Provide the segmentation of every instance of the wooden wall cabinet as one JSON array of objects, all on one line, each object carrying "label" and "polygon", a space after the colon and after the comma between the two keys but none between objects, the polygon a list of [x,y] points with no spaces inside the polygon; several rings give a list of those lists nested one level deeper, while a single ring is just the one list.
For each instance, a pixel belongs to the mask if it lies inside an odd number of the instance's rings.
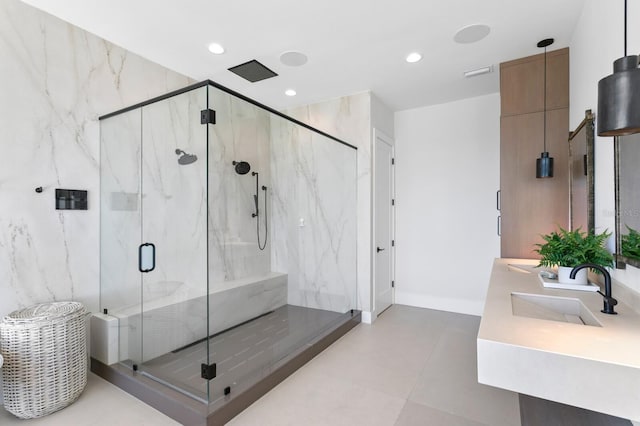
[{"label": "wooden wall cabinet", "polygon": [[547,97],[546,124],[547,150],[554,159],[554,178],[536,179],[536,160],[543,150],[544,110],[543,84],[544,78],[544,55],[537,55],[504,63],[500,65],[501,123],[500,175],[501,205],[501,257],[538,258],[534,244],[542,242],[540,235],[550,232],[558,227],[569,228],[569,182],[568,143],[569,121],[569,48],[547,53]]}]

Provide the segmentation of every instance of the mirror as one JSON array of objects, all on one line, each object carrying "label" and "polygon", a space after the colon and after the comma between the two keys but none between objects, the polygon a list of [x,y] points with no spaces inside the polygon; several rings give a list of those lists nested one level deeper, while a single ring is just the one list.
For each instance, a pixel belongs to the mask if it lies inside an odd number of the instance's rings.
[{"label": "mirror", "polygon": [[585,110],[585,117],[575,130],[569,134],[569,165],[570,187],[570,229],[574,230],[579,228],[587,233],[594,233],[595,228],[594,205],[594,116],[590,110]]},{"label": "mirror", "polygon": [[622,269],[626,263],[640,268],[640,194],[637,190],[640,186],[640,175],[637,170],[640,163],[640,133],[627,136],[616,137],[614,144],[615,158],[616,190],[616,252],[617,266]]}]

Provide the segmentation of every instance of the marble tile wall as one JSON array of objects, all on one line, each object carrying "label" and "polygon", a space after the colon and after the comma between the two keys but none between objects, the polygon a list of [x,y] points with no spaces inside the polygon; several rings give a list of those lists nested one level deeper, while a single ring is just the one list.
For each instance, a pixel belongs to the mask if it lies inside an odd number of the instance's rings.
[{"label": "marble tile wall", "polygon": [[[0,5],[0,125],[2,131],[0,166],[0,316],[33,303],[71,299],[81,301],[92,311],[97,311],[99,303],[99,129],[98,116],[188,85],[192,80],[144,59],[82,30],[16,0],[1,0]],[[55,211],[54,204],[54,188],[84,189],[89,191],[89,209],[85,211]],[[41,185],[44,191],[39,194],[33,190]]]},{"label": "marble tile wall", "polygon": [[[209,141],[209,213],[210,287],[215,290],[228,281],[253,276],[259,277],[270,272],[271,245],[268,239],[264,250],[259,250],[256,225],[259,220],[260,230],[260,241],[264,248],[266,233],[265,222],[269,219],[264,213],[265,192],[260,188],[264,185],[271,189],[270,148],[270,113],[247,102],[211,86],[209,90],[209,107],[216,111],[216,125],[210,126]],[[250,163],[251,171],[243,175],[236,174],[232,161],[244,161]],[[259,183],[258,194],[259,219],[251,216],[255,211],[256,177],[251,174],[258,172]]]},{"label": "marble tile wall", "polygon": [[371,197],[372,185],[371,162],[372,115],[371,108],[371,96],[370,92],[366,92],[291,109],[284,112],[288,115],[358,147],[357,158],[357,274],[358,308],[368,313],[373,309],[371,287]]},{"label": "marble tile wall", "polygon": [[272,196],[272,233],[273,243],[272,270],[288,273],[288,300],[290,304],[335,311],[343,313],[357,307],[356,262],[356,174],[356,151],[317,133],[274,115],[271,120],[272,136],[271,164],[273,185]]}]

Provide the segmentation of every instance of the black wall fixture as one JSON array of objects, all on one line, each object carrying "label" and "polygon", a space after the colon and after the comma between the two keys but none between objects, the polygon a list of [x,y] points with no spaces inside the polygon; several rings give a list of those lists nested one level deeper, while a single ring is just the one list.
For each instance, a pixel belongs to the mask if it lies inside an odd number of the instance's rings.
[{"label": "black wall fixture", "polygon": [[88,205],[87,201],[88,191],[84,190],[56,189],[55,192],[55,205],[57,210],[88,210]]},{"label": "black wall fixture", "polygon": [[550,157],[546,147],[546,90],[547,62],[547,52],[546,48],[554,42],[553,37],[548,39],[544,39],[537,43],[537,47],[544,48],[544,79],[543,88],[544,96],[543,119],[543,151],[540,157],[536,161],[536,178],[548,178],[553,177],[553,157]]},{"label": "black wall fixture", "polygon": [[627,55],[627,0],[624,1],[624,57],[614,60],[614,70],[613,74],[601,79],[598,84],[597,134],[600,136],[623,136],[640,132],[640,72],[638,55]]}]

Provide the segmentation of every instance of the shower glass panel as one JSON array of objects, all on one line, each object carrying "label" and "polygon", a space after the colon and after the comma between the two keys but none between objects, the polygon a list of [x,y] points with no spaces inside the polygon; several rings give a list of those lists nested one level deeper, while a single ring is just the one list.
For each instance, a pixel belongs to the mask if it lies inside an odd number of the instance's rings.
[{"label": "shower glass panel", "polygon": [[141,243],[140,237],[141,233],[140,183],[141,173],[141,109],[135,109],[100,121],[101,144],[101,178],[100,182],[101,190],[100,241],[101,247],[100,266],[100,309],[116,319],[118,330],[116,336],[118,340],[115,350],[110,348],[115,354],[115,361],[123,362],[130,368],[142,359],[141,351],[142,325],[139,317],[142,306],[141,275],[138,268],[138,250]]},{"label": "shower glass panel", "polygon": [[[142,371],[198,399],[207,400],[207,381],[201,378],[201,364],[208,364],[207,295],[207,124],[201,124],[200,113],[207,105],[206,88],[198,88],[142,107],[142,243],[150,242],[155,245],[156,266],[152,272],[142,274]],[[167,357],[187,347],[193,349],[201,347],[197,357],[187,359],[175,357],[175,363],[166,363]],[[185,375],[198,378],[198,386],[190,386],[177,378]]]},{"label": "shower glass panel", "polygon": [[356,150],[213,85],[209,89],[209,107],[216,111],[216,125],[210,128],[209,149],[209,287],[212,294],[209,315],[212,335],[210,354],[218,369],[218,376],[210,382],[210,402],[222,402],[226,392],[237,393],[249,388],[310,343],[325,331],[344,320],[344,315],[357,307],[356,268]]},{"label": "shower glass panel", "polygon": [[[201,366],[209,364],[207,305],[207,124],[201,124],[201,111],[207,108],[207,87],[201,87],[102,120],[102,197],[101,242],[102,246],[101,289],[101,307],[119,320],[119,361],[137,374],[142,374],[203,402],[208,402],[208,381],[201,377]],[[171,355],[187,348],[202,348],[195,357],[187,359]],[[176,377],[197,377],[199,386],[191,386],[187,382]]]}]

